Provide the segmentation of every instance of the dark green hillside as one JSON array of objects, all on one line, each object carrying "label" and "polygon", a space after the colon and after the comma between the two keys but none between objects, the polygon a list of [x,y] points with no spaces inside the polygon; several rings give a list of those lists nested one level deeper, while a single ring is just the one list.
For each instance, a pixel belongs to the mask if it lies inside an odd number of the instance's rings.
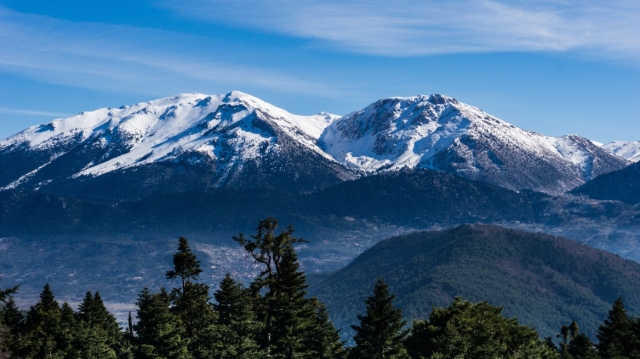
[{"label": "dark green hillside", "polygon": [[425,318],[434,306],[447,306],[456,295],[475,302],[486,300],[491,304],[504,306],[505,316],[518,318],[521,323],[534,326],[543,335],[555,335],[561,326],[574,320],[578,321],[583,332],[592,336],[618,295],[622,294],[631,313],[640,313],[640,265],[603,251],[591,248],[567,239],[541,234],[525,232],[484,225],[464,225],[449,230],[414,233],[384,240],[362,254],[348,266],[330,275],[315,278],[309,292],[326,302],[338,327],[346,328],[355,322],[356,315],[362,309],[357,306],[367,295],[377,278],[383,277],[398,296],[397,303],[407,318]]},{"label": "dark green hillside", "polygon": [[573,192],[579,194],[583,194],[595,199],[606,200],[616,200],[632,205],[640,203],[640,163],[635,163],[623,169],[599,176],[574,190]]}]

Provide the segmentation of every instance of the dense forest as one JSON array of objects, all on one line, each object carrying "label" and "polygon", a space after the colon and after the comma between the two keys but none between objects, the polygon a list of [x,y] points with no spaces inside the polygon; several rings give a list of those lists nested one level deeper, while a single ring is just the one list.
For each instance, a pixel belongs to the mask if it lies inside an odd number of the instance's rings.
[{"label": "dense forest", "polygon": [[426,318],[408,323],[394,303],[395,296],[382,278],[377,280],[361,307],[352,341],[344,342],[330,319],[326,306],[316,298],[308,296],[306,277],[300,266],[294,246],[304,239],[294,237],[291,226],[279,232],[277,219],[268,218],[260,222],[254,234],[247,237],[240,234],[234,238],[261,271],[247,287],[227,274],[211,297],[210,287],[198,280],[202,269],[187,240],[180,237],[177,251],[173,257],[173,269],[165,273],[174,288],[153,292],[146,287],[138,294],[136,320],[130,316],[126,328],[120,328],[113,314],[107,310],[99,293],[88,292],[76,311],[66,303],[59,305],[50,286],[45,284],[38,302],[25,311],[18,309],[12,297],[19,288],[8,288],[0,291],[0,299],[4,304],[0,318],[0,358],[134,358],[138,359],[255,358],[417,358],[640,358],[640,319],[628,314],[621,297],[617,299],[595,335],[596,343],[581,331],[576,320],[559,328],[556,337],[541,338],[535,329],[521,324],[514,318],[504,318],[501,308],[483,302],[473,303],[458,297],[448,306],[434,307]]}]

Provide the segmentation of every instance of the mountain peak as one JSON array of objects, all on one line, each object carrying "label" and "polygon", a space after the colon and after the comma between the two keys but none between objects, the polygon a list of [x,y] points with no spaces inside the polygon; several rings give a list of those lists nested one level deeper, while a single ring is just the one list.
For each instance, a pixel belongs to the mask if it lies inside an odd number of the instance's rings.
[{"label": "mountain peak", "polygon": [[[256,178],[246,177],[245,182],[257,181],[262,174],[277,169],[281,175],[297,179],[300,173],[307,171],[311,179],[323,170],[330,175],[327,183],[354,177],[354,173],[365,175],[394,170],[421,168],[443,171],[499,185],[513,190],[526,189],[557,193],[571,189],[600,174],[627,166],[627,161],[575,134],[558,138],[545,136],[518,128],[454,98],[439,94],[384,98],[342,117],[323,112],[310,116],[295,115],[240,90],[220,95],[184,93],[120,108],[104,108],[29,128],[0,142],[0,168],[4,157],[13,164],[19,158],[22,163],[12,165],[17,169],[0,176],[0,188],[14,188],[29,184],[38,187],[57,181],[98,176],[160,164],[164,166],[171,163],[206,168],[213,186],[220,186],[250,169]],[[295,158],[297,165],[288,164]],[[22,159],[26,157],[33,158],[31,162]]]}]

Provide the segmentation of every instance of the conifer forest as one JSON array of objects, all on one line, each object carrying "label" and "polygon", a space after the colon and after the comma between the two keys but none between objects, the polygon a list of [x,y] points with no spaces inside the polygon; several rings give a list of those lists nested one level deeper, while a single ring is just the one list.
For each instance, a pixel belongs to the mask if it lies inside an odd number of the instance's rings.
[{"label": "conifer forest", "polygon": [[307,280],[297,256],[296,245],[305,241],[294,236],[292,227],[279,231],[277,219],[268,218],[259,222],[254,234],[247,236],[240,234],[233,238],[260,270],[255,279],[246,285],[227,274],[214,291],[200,280],[201,266],[187,239],[180,237],[177,250],[173,257],[173,269],[165,272],[170,287],[155,291],[141,287],[136,304],[138,312],[129,314],[128,323],[122,327],[107,309],[98,291],[89,291],[76,309],[65,303],[61,305],[56,301],[53,290],[48,284],[44,286],[37,303],[29,308],[18,308],[13,298],[19,291],[18,287],[4,288],[0,293],[3,304],[0,320],[0,358],[76,358],[91,359],[122,358],[148,359],[255,358],[363,359],[428,358],[640,358],[640,319],[626,312],[622,296],[615,301],[594,338],[580,332],[579,322],[574,321],[558,328],[556,337],[541,338],[536,330],[502,314],[502,309],[485,302],[473,303],[457,296],[447,307],[433,307],[428,317],[408,323],[394,303],[395,297],[382,277],[378,279],[361,308],[349,340],[344,340],[341,331],[334,327],[327,307],[316,298],[307,295]]}]

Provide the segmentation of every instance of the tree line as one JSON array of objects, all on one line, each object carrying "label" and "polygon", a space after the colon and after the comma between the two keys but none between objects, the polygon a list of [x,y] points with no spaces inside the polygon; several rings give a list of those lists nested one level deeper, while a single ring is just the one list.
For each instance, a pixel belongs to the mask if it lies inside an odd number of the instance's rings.
[{"label": "tree line", "polygon": [[494,307],[485,302],[473,303],[456,297],[449,307],[434,308],[427,319],[415,321],[409,326],[393,303],[395,297],[382,279],[377,279],[372,293],[365,301],[364,313],[358,316],[358,324],[353,326],[353,345],[347,345],[331,322],[327,308],[316,298],[307,296],[306,274],[301,270],[294,245],[305,241],[294,236],[291,226],[279,232],[277,219],[268,218],[260,222],[254,234],[248,237],[241,234],[234,238],[260,267],[261,271],[247,287],[227,274],[211,298],[209,286],[197,280],[202,272],[199,261],[185,238],[180,237],[177,251],[173,257],[173,269],[166,272],[166,278],[177,284],[169,290],[162,288],[155,293],[145,287],[138,296],[136,321],[129,315],[127,327],[121,329],[114,315],[107,310],[99,293],[88,292],[76,311],[66,303],[59,305],[49,285],[45,285],[38,302],[26,311],[20,311],[12,297],[18,287],[0,290],[0,299],[4,304],[0,317],[0,358],[104,359],[118,358],[135,359],[266,358],[289,359],[293,358],[324,359],[525,358],[595,359],[604,358],[640,358],[640,319],[627,314],[621,297],[616,301],[597,333],[597,344],[580,331],[575,321],[561,328],[557,337],[541,339],[535,329],[519,324],[516,318],[503,318],[501,307]]}]

